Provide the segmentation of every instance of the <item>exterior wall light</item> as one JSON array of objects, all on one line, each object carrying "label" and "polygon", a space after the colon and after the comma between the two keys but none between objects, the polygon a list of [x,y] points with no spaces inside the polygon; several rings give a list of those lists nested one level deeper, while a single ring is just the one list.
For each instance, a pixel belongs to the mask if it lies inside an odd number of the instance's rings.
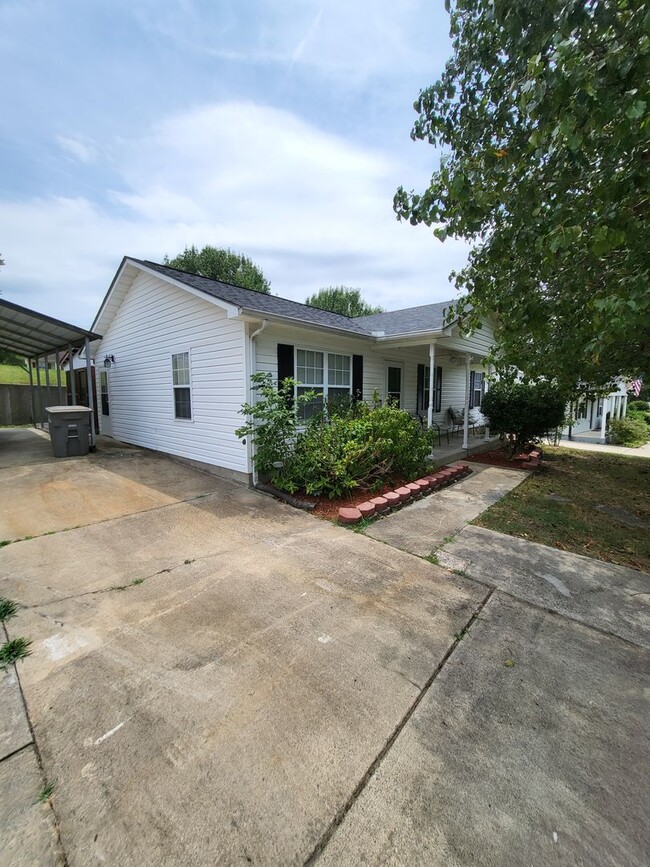
[{"label": "exterior wall light", "polygon": [[103,365],[104,364],[105,369],[110,369],[111,365],[115,364],[115,360],[114,355],[109,355],[107,354],[104,359]]}]

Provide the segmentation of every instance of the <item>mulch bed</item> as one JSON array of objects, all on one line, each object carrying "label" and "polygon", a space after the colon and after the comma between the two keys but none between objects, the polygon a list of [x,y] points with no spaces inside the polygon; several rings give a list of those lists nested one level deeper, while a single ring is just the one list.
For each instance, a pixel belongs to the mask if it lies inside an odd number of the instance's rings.
[{"label": "mulch bed", "polygon": [[517,459],[516,456],[512,459],[508,458],[507,453],[500,449],[490,451],[472,454],[469,460],[473,462],[491,465],[510,469],[523,470],[527,471],[529,468],[522,467],[522,463],[521,459]]},{"label": "mulch bed", "polygon": [[355,489],[353,493],[348,496],[336,499],[330,499],[325,496],[314,496],[301,493],[295,494],[296,498],[315,504],[315,509],[310,513],[322,519],[332,521],[338,518],[339,509],[343,507],[354,507],[368,498],[379,496],[400,486],[411,479],[394,478],[381,487],[372,491],[359,488]]}]

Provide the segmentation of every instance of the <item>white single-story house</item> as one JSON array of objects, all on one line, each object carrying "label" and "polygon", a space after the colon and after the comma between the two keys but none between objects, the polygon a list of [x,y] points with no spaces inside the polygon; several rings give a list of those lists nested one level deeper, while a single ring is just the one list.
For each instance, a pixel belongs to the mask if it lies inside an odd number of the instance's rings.
[{"label": "white single-story house", "polygon": [[611,420],[625,417],[627,408],[627,384],[624,379],[620,379],[613,390],[606,396],[590,398],[586,395],[581,396],[569,406],[569,414],[572,420],[571,424],[563,429],[562,437],[569,440],[606,443],[607,417]]},{"label": "white single-story house", "polygon": [[[231,285],[147,261],[124,257],[100,308],[91,330],[104,336],[92,345],[96,373],[100,432],[126,442],[174,455],[240,481],[250,481],[253,469],[250,441],[244,445],[234,432],[244,421],[239,409],[252,398],[250,374],[264,370],[280,381],[289,376],[329,397],[345,394],[371,402],[376,392],[382,400],[390,398],[425,422],[448,425],[448,408],[478,414],[485,388],[484,362],[494,337],[489,322],[470,336],[461,336],[457,323],[444,324],[449,301],[351,319],[296,302]],[[468,424],[461,431],[464,449],[468,446]]]}]

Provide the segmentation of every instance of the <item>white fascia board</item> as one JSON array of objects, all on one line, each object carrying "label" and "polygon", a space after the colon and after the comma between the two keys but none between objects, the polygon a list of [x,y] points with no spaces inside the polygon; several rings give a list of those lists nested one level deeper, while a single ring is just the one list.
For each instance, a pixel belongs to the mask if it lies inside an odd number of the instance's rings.
[{"label": "white fascia board", "polygon": [[334,333],[348,338],[357,339],[365,341],[376,342],[376,338],[371,337],[371,335],[361,334],[332,326],[308,322],[298,318],[271,314],[242,308],[241,317],[244,321],[251,322],[260,322],[266,320],[279,324],[284,324],[311,330],[323,331],[329,333]]}]

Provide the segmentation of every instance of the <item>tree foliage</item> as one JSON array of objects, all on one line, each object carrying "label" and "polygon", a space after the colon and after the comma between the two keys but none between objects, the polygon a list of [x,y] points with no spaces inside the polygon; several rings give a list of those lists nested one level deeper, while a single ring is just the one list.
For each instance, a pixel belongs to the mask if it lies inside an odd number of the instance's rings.
[{"label": "tree foliage", "polygon": [[564,425],[567,403],[567,394],[555,384],[545,381],[535,383],[504,379],[491,384],[482,401],[481,412],[488,420],[490,431],[501,435],[509,441],[513,454],[529,442],[538,440]]},{"label": "tree foliage", "polygon": [[498,324],[496,366],[514,365],[531,377],[545,375],[573,385],[579,380],[600,386],[619,373],[638,374],[647,362],[650,339],[649,259],[647,255],[650,153],[650,7],[647,0],[543,0],[450,0],[453,52],[440,79],[420,95],[414,106],[419,115],[411,136],[442,148],[444,154],[428,188],[421,194],[398,189],[394,204],[398,218],[437,226],[434,232],[442,241],[449,235],[474,242],[466,268],[453,276],[463,294],[453,311],[467,328],[479,326],[479,316],[493,317]]},{"label": "tree foliage", "polygon": [[360,289],[343,286],[333,286],[327,288],[323,288],[306,299],[305,303],[310,306],[351,317],[363,316],[383,312],[383,308],[371,305],[362,299]]},{"label": "tree foliage", "polygon": [[248,256],[228,250],[207,245],[199,251],[196,246],[192,245],[173,258],[165,256],[164,263],[169,266],[195,274],[218,280],[267,294],[270,292],[270,284],[259,267]]}]

